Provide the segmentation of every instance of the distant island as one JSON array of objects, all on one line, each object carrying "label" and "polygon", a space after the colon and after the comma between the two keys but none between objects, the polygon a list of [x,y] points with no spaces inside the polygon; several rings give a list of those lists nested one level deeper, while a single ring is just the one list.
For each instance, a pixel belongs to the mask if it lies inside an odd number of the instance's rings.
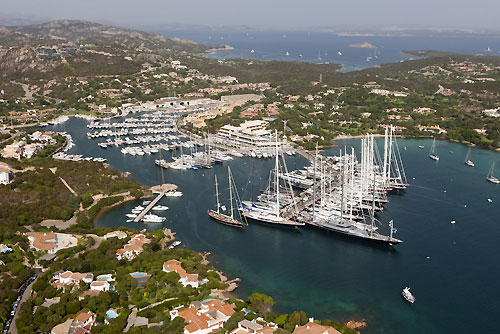
[{"label": "distant island", "polygon": [[368,42],[364,42],[362,43],[350,44],[349,47],[358,48],[376,48],[378,47]]},{"label": "distant island", "polygon": [[229,45],[225,44],[225,45],[206,50],[205,53],[210,54],[214,54],[218,51],[223,50],[233,50],[234,48]]}]

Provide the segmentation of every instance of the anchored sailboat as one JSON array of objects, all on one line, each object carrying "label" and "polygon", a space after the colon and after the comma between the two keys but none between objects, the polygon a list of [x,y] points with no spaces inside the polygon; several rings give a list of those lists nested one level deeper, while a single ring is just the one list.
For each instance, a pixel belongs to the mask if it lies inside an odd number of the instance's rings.
[{"label": "anchored sailboat", "polygon": [[[287,188],[287,193],[284,194],[280,193],[280,155],[278,145],[278,137],[276,133],[275,167],[273,180],[274,184],[273,189],[268,189],[264,194],[263,201],[258,202],[248,201],[243,201],[240,210],[244,217],[252,219],[256,221],[284,226],[297,227],[305,225],[305,223],[292,220],[290,219],[298,216],[297,215],[296,204],[290,181],[286,182]],[[286,197],[287,195],[291,196],[289,203],[282,209],[281,199]],[[286,171],[286,164],[283,162]]]},{"label": "anchored sailboat", "polygon": [[434,137],[433,141],[429,155],[429,159],[430,158],[436,161],[439,161],[439,157],[435,152],[435,139]]},{"label": "anchored sailboat", "polygon": [[471,161],[469,157],[470,155],[471,147],[469,147],[469,148],[466,155],[464,163],[469,166],[474,167],[475,165],[473,161],[472,160]]},{"label": "anchored sailboat", "polygon": [[235,193],[236,201],[239,202],[239,197],[237,193],[237,189],[233,185],[233,181],[230,168],[228,165],[229,194],[230,192],[230,215],[225,215],[220,212],[221,206],[219,200],[218,184],[217,180],[217,176],[215,174],[215,183],[217,203],[217,211],[211,210],[207,210],[207,214],[214,219],[226,225],[237,227],[242,227],[247,225],[245,221],[242,218],[240,214],[239,214],[241,221],[234,218],[234,214],[233,195],[233,189]]},{"label": "anchored sailboat", "polygon": [[500,182],[500,180],[493,175],[495,162],[493,162],[492,166],[490,168],[488,175],[486,179],[491,182],[497,184],[499,184]]}]

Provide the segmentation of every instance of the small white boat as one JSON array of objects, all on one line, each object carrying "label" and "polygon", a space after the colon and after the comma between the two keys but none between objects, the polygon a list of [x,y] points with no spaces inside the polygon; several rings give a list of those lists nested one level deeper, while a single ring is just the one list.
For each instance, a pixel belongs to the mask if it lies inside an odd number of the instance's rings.
[{"label": "small white boat", "polygon": [[170,246],[169,244],[168,249],[172,249],[180,245],[181,243],[181,241],[177,241],[173,242]]},{"label": "small white boat", "polygon": [[137,214],[131,213],[130,214],[126,214],[126,217],[131,218],[136,218],[137,216]]},{"label": "small white boat", "polygon": [[489,198],[486,200],[490,203],[492,203],[493,202],[491,198]]},{"label": "small white boat", "polygon": [[140,206],[137,206],[132,209],[134,210],[144,210],[144,207]]},{"label": "small white boat", "polygon": [[154,207],[153,206],[152,210],[159,211],[165,211],[169,209],[169,207],[167,206],[158,205]]},{"label": "small white boat", "polygon": [[169,191],[165,193],[165,196],[168,197],[180,197],[184,194],[180,191]]},{"label": "small white boat", "polygon": [[404,299],[411,303],[413,303],[415,302],[415,298],[410,291],[410,289],[409,287],[405,287],[402,292],[402,295]]},{"label": "small white boat", "polygon": [[147,205],[151,203],[151,201],[149,200],[145,200],[147,201],[143,201],[142,205]]},{"label": "small white boat", "polygon": [[145,222],[154,223],[160,223],[165,221],[166,219],[165,217],[161,217],[153,214],[148,214],[144,216],[142,220]]},{"label": "small white boat", "polygon": [[423,145],[419,145],[418,148],[423,149],[424,149],[424,146]]},{"label": "small white boat", "polygon": [[451,224],[456,224],[456,222],[457,221],[453,220],[452,219]]}]

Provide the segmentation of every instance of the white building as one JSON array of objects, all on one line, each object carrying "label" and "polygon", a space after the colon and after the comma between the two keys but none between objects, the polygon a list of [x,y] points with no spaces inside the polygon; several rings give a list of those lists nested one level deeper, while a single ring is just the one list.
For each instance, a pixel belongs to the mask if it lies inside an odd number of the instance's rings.
[{"label": "white building", "polygon": [[270,130],[267,130],[268,122],[261,120],[251,120],[243,123],[239,126],[226,125],[220,128],[217,134],[217,141],[228,146],[239,147],[245,147],[253,149],[274,149],[276,145],[276,141]]},{"label": "white building", "polygon": [[107,281],[93,281],[90,286],[90,289],[93,290],[105,292],[110,290],[111,286]]},{"label": "white building", "polygon": [[121,231],[113,231],[104,235],[104,239],[109,239],[115,237],[119,239],[123,239],[127,237],[127,234],[125,232]]},{"label": "white building", "polygon": [[10,183],[11,181],[10,176],[10,172],[11,172],[9,167],[5,165],[0,165],[0,184],[4,184],[5,185]]}]

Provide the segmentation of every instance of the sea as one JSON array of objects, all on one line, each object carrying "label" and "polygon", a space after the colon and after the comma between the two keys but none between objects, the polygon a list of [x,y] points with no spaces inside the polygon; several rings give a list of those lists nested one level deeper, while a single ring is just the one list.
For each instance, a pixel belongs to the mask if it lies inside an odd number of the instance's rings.
[{"label": "sea", "polygon": [[[201,44],[217,46],[226,45],[232,46],[233,50],[221,50],[209,56],[216,59],[226,59],[237,58],[259,60],[302,61],[306,62],[343,64],[342,72],[360,70],[382,64],[418,58],[405,55],[401,51],[431,50],[448,51],[469,54],[500,55],[500,38],[487,36],[481,37],[407,36],[340,36],[333,33],[323,32],[291,31],[215,30],[159,30],[153,31],[169,37],[174,37],[194,41]],[[367,42],[376,48],[362,48],[350,46]]]},{"label": "sea", "polygon": [[[255,291],[271,295],[276,302],[275,313],[288,313],[303,309],[309,317],[342,321],[365,319],[368,325],[362,334],[435,334],[498,333],[500,328],[497,319],[500,312],[498,281],[500,274],[499,245],[500,239],[500,186],[486,181],[492,163],[500,161],[500,153],[472,147],[469,158],[475,162],[475,167],[468,167],[464,162],[468,146],[446,141],[436,141],[436,151],[440,158],[437,162],[428,158],[431,139],[397,139],[410,188],[389,194],[389,203],[376,216],[382,223],[381,232],[387,233],[387,222],[392,219],[397,229],[396,237],[405,241],[393,248],[308,227],[297,230],[274,227],[252,222],[242,230],[212,221],[205,212],[215,206],[214,175],[218,176],[221,202],[228,207],[227,167],[230,166],[241,199],[252,199],[266,187],[273,159],[236,158],[210,169],[188,170],[163,170],[165,181],[177,184],[184,195],[178,198],[163,198],[159,203],[169,207],[169,211],[158,213],[168,218],[163,224],[127,223],[125,215],[143,200],[131,201],[107,211],[96,220],[97,227],[127,227],[152,230],[166,227],[174,231],[185,247],[202,252],[210,252],[212,264],[232,278],[241,277],[240,285],[234,292],[238,297],[245,298]],[[66,123],[47,127],[46,130],[65,131],[71,134],[76,145],[68,152],[88,156],[105,158],[112,168],[131,173],[131,177],[146,185],[159,184],[160,169],[153,164],[158,155],[131,156],[121,154],[119,148],[100,149],[96,140],[86,138],[88,120],[72,117]],[[360,139],[346,139],[338,142],[323,155],[338,155],[340,149],[360,148]],[[286,156],[289,170],[301,168],[309,163],[303,157]],[[417,299],[413,305],[402,299],[401,291],[408,285]],[[164,152],[162,157],[169,160],[171,152]],[[383,142],[377,139],[380,151]]]}]

